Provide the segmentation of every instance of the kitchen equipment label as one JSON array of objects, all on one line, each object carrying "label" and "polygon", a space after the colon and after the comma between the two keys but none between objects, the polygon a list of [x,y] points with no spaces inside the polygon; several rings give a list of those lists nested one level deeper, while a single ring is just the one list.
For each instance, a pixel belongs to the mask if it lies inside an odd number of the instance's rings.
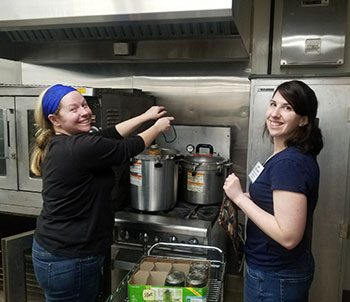
[{"label": "kitchen equipment label", "polygon": [[264,169],[263,165],[259,162],[257,162],[257,163],[249,174],[250,175],[248,175],[252,183],[254,183],[256,179],[257,179]]},{"label": "kitchen equipment label", "polygon": [[141,186],[142,186],[142,172],[141,174],[142,169],[142,165],[141,161],[135,161],[130,167],[130,182],[132,185]]},{"label": "kitchen equipment label", "polygon": [[187,172],[187,189],[188,191],[199,192],[203,192],[204,190],[204,173],[195,173],[194,177],[192,174],[192,172]]}]

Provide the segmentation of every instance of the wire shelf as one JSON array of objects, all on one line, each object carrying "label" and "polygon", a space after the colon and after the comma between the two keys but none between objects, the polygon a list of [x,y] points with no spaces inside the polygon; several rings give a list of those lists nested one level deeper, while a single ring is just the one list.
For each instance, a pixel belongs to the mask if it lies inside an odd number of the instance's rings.
[{"label": "wire shelf", "polygon": [[[128,281],[137,268],[140,262],[146,257],[151,257],[171,259],[190,260],[205,260],[210,262],[211,264],[210,276],[208,282],[207,302],[214,302],[223,301],[223,288],[224,276],[226,264],[223,252],[219,248],[211,246],[192,245],[176,243],[164,243],[160,242],[152,246],[149,250],[147,256],[142,257],[136,265],[126,275],[122,280],[115,291],[110,296],[105,302],[128,302]],[[188,255],[188,251],[192,251],[191,256]],[[171,256],[167,256],[167,254],[171,254]],[[160,252],[163,255],[159,255]]]}]

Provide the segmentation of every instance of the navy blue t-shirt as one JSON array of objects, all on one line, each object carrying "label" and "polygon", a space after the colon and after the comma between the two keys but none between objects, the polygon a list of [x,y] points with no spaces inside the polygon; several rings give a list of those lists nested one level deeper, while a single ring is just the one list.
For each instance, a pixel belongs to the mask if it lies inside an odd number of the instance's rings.
[{"label": "navy blue t-shirt", "polygon": [[[273,200],[273,191],[276,190],[290,191],[304,194],[307,199],[307,228],[311,222],[311,219],[318,199],[319,177],[319,168],[314,156],[310,154],[303,154],[294,147],[289,147],[275,155],[264,164],[264,169],[254,183],[250,184],[249,191],[252,200],[261,208],[271,214],[274,215]],[[249,267],[265,270],[275,270],[292,266],[305,251],[307,247],[305,232],[301,242],[290,251],[275,241],[258,228],[249,218],[247,225],[247,237],[245,247],[246,260]]]}]

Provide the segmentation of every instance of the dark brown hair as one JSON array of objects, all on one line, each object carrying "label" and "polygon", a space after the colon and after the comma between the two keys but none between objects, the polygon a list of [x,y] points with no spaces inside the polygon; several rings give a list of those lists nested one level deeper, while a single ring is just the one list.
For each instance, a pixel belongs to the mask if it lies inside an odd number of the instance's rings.
[{"label": "dark brown hair", "polygon": [[[302,153],[310,153],[317,156],[323,147],[323,139],[321,131],[318,125],[318,120],[316,117],[318,105],[318,101],[314,91],[305,83],[297,80],[281,83],[276,89],[273,95],[274,96],[278,91],[284,99],[290,104],[296,113],[302,116],[307,116],[309,122],[304,126],[295,128],[295,130],[287,140],[286,143],[287,147],[296,146]],[[265,123],[264,135],[267,131],[267,128]]]}]

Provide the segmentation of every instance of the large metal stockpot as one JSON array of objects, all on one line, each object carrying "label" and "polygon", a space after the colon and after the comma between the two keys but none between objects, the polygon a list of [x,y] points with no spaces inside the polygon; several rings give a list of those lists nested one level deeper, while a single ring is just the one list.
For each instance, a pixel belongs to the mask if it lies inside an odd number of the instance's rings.
[{"label": "large metal stockpot", "polygon": [[131,197],[131,206],[135,209],[143,211],[162,211],[171,209],[175,206],[177,199],[178,182],[179,160],[180,152],[174,149],[158,148],[156,149],[147,149],[138,155],[132,158],[130,169]]},{"label": "large metal stockpot", "polygon": [[[196,148],[196,153],[185,156],[181,161],[181,199],[189,203],[207,205],[221,203],[223,198],[223,186],[225,179],[228,175],[231,164],[228,160],[222,157],[214,155],[214,151],[212,146],[207,144],[199,144]],[[208,148],[210,153],[208,154],[199,154],[199,148]]]}]

